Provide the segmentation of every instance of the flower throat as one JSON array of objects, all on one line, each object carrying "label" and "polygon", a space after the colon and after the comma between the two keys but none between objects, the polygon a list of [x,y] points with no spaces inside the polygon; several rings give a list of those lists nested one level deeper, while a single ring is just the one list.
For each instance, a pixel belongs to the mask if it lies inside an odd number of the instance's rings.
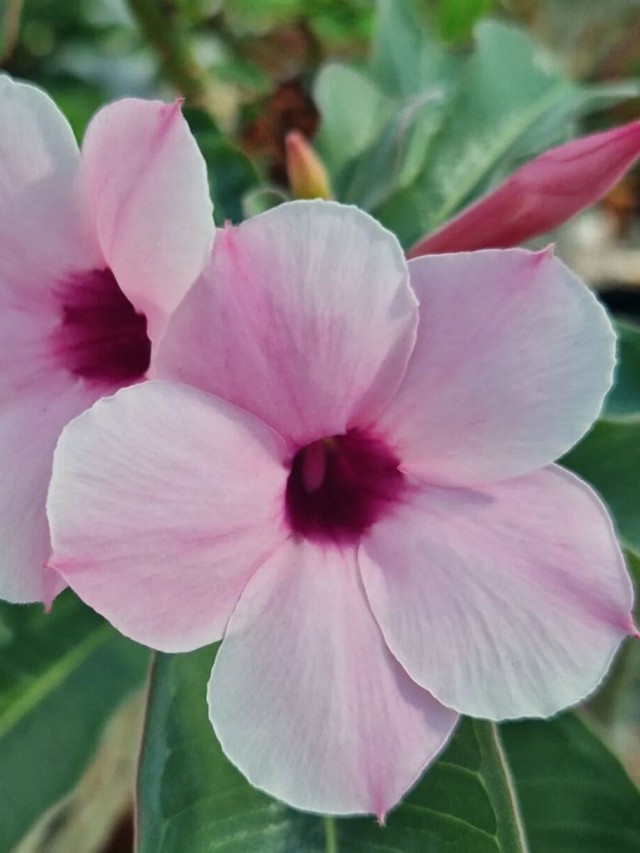
[{"label": "flower throat", "polygon": [[383,442],[363,431],[352,429],[345,434],[323,439],[302,447],[294,456],[286,490],[286,514],[291,530],[300,537],[317,541],[354,542],[381,517],[385,514],[400,497],[404,484],[398,461]]}]

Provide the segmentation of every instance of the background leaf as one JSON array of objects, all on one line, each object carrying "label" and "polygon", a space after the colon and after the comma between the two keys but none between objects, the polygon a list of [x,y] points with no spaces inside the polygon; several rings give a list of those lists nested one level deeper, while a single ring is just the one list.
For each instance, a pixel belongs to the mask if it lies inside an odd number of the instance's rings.
[{"label": "background leaf", "polygon": [[579,718],[568,713],[547,723],[528,721],[501,726],[504,744],[517,785],[522,812],[532,853],[636,853],[640,848],[640,794],[617,759]]},{"label": "background leaf", "polygon": [[222,226],[227,219],[236,224],[242,221],[244,217],[242,202],[243,196],[257,186],[260,180],[259,175],[252,161],[223,135],[211,117],[202,110],[186,109],[184,114],[197,141],[207,165],[210,192],[214,205],[214,215],[217,225]]},{"label": "background leaf", "polygon": [[605,416],[614,417],[622,415],[640,415],[640,326],[618,321],[615,325],[618,338],[618,360],[614,385],[608,395],[605,404]]},{"label": "background leaf", "polygon": [[612,512],[617,524],[620,541],[627,548],[640,554],[640,417],[613,419],[601,418],[588,434],[561,462],[592,484],[603,498]]},{"label": "background leaf", "polygon": [[620,541],[630,551],[640,556],[640,327],[627,323],[618,322],[616,326],[618,334],[618,360],[614,385],[607,398],[603,415],[585,437],[563,458],[562,462],[593,485],[610,508],[616,521]]},{"label": "background leaf", "polygon": [[[534,43],[524,30],[498,21],[482,20],[476,28],[472,51],[448,50],[430,29],[424,8],[412,0],[380,0],[369,66],[330,65],[319,72],[314,93],[322,119],[315,143],[328,168],[337,199],[366,208],[397,234],[407,248],[443,223],[518,167],[543,150],[568,140],[579,117],[638,94],[637,83],[583,85],[571,81],[542,48]],[[477,19],[483,4],[470,0],[466,5],[443,0],[435,17],[444,16],[453,29],[468,27]]]},{"label": "background leaf", "polygon": [[470,39],[475,23],[495,6],[494,0],[439,0],[437,11],[437,19],[440,36],[446,41],[455,42],[461,42]]},{"label": "background leaf", "polygon": [[[531,853],[599,853],[612,848],[618,853],[638,853],[633,841],[640,829],[640,795],[618,762],[580,721],[569,714],[551,722],[514,723],[498,728],[489,723],[463,720],[447,749],[401,805],[389,814],[387,826],[381,829],[373,819],[339,819],[334,822],[337,850],[360,853],[378,850],[393,853],[522,853],[526,849],[520,839],[514,789],[520,802]],[[205,691],[216,649],[211,646],[186,655],[159,655],[155,663],[138,784],[139,853],[254,853],[322,853],[326,850],[325,820],[293,810],[252,788],[222,754],[208,719]],[[571,792],[571,805],[564,809],[565,797],[558,794],[565,788]],[[619,847],[603,848],[602,839],[615,839]]]},{"label": "background leaf", "polygon": [[43,813],[70,792],[82,775],[94,753],[105,725],[114,711],[133,690],[144,683],[149,652],[120,636],[96,614],[68,592],[56,599],[51,615],[46,615],[40,605],[24,606],[0,605],[0,800],[2,807],[0,826],[0,850],[10,851]]}]

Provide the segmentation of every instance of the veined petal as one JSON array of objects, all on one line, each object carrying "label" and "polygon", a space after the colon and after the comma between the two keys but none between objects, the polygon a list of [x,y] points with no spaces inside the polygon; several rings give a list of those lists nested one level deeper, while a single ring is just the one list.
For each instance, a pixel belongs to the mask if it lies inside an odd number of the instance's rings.
[{"label": "veined petal", "polygon": [[28,302],[36,310],[58,278],[75,268],[100,267],[104,263],[87,223],[76,184],[79,161],[78,147],[69,124],[51,99],[39,89],[31,85],[14,81],[6,75],[0,75],[0,299],[10,298],[12,304]]},{"label": "veined petal", "polygon": [[559,458],[586,432],[599,413],[605,393],[611,384],[615,355],[615,337],[607,315],[587,287],[548,251],[537,253],[514,249],[426,257],[410,262],[411,280],[420,302],[420,323],[417,342],[401,389],[377,425],[386,432],[406,470],[437,483],[471,485],[495,481],[533,471]]},{"label": "veined petal", "polygon": [[640,122],[636,121],[618,128],[580,138],[548,151],[514,172],[504,183],[419,242],[409,251],[409,257],[418,257],[425,254],[511,247],[558,227],[584,208],[594,203],[613,187],[640,155]]},{"label": "veined petal", "polygon": [[353,553],[292,542],[277,551],[258,571],[243,592],[217,656],[209,687],[209,701],[213,725],[226,755],[255,786],[302,810],[336,814],[375,813],[381,818],[396,803],[445,744],[457,717],[414,684],[387,650],[366,602]]},{"label": "veined petal", "polygon": [[286,471],[282,463],[283,445],[279,437],[250,415],[190,388],[159,382],[150,382],[124,390],[99,402],[66,428],[57,447],[47,507],[51,528],[53,555],[48,564],[59,572],[78,595],[129,637],[163,651],[186,651],[219,639],[242,588],[252,573],[285,537],[281,520]]},{"label": "veined petal", "polygon": [[378,523],[365,538],[358,557],[369,602],[391,650],[413,678],[442,702],[462,713],[494,719],[547,716],[580,701],[599,684],[624,636],[633,632],[631,614],[633,591],[610,521],[600,501],[585,483],[557,466],[478,490],[441,488],[421,483],[403,509]]},{"label": "veined petal", "polygon": [[94,402],[97,395],[95,389],[62,373],[50,371],[32,376],[28,387],[16,390],[16,395],[5,399],[0,407],[0,454],[3,474],[0,483],[0,598],[16,603],[50,600],[62,587],[63,583],[46,583],[44,564],[51,552],[45,504],[55,445],[65,424]]},{"label": "veined petal", "polygon": [[369,421],[391,397],[401,381],[414,340],[417,311],[403,255],[397,240],[366,214],[354,208],[323,201],[298,201],[283,205],[218,235],[210,267],[178,309],[160,346],[157,365],[158,376],[183,381],[214,393],[256,414],[295,445],[344,432],[347,426]]},{"label": "veined petal", "polygon": [[180,105],[125,98],[98,111],[88,127],[82,149],[83,173],[94,223],[107,262],[128,299],[147,316],[152,339],[157,338],[167,319],[207,263],[214,232],[205,163],[180,109]]}]

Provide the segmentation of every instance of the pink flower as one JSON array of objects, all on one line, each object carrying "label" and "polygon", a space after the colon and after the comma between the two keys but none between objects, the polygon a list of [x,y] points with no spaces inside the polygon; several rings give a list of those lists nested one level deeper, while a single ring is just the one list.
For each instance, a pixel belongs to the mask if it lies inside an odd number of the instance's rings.
[{"label": "pink flower", "polygon": [[158,373],[172,380],[147,383],[100,402],[66,428],[57,449],[48,506],[52,528],[53,565],[80,596],[126,634],[157,649],[182,652],[223,638],[209,685],[210,718],[226,754],[254,785],[303,810],[385,815],[446,743],[459,712],[496,719],[548,715],[580,700],[599,683],[622,639],[631,632],[632,589],[609,518],[589,486],[551,463],[583,434],[598,414],[614,365],[614,337],[607,316],[587,288],[549,252],[511,250],[428,257],[407,263],[395,238],[363,212],[333,202],[292,202],[218,235],[210,266],[172,318],[158,356]]},{"label": "pink flower", "polygon": [[408,252],[409,256],[488,248],[508,248],[557,228],[584,208],[593,204],[611,189],[640,156],[640,120],[614,129],[586,136],[545,152],[513,173],[505,182],[420,241]]},{"label": "pink flower", "polygon": [[178,106],[130,99],[107,106],[90,122],[81,156],[68,123],[44,92],[1,75],[0,84],[0,431],[3,473],[0,491],[0,597],[16,602],[51,600],[60,589],[59,578],[42,568],[50,553],[45,503],[54,447],[63,426],[101,396],[144,378],[166,320],[207,263],[213,232],[205,166]]}]

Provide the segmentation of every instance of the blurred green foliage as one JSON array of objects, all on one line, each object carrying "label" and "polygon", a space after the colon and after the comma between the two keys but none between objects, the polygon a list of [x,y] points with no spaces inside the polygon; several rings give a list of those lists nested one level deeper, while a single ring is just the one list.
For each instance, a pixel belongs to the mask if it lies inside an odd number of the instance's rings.
[{"label": "blurred green foliage", "polygon": [[[218,225],[258,213],[288,198],[283,162],[285,134],[294,127],[312,138],[325,163],[338,199],[363,206],[396,232],[407,247],[536,153],[575,134],[590,114],[604,110],[603,125],[638,115],[637,82],[619,82],[639,67],[640,25],[634,0],[423,0],[115,0],[0,0],[0,68],[49,90],[80,138],[92,114],[106,101],[126,95],[171,98],[177,93],[187,96],[185,114],[207,160]],[[109,714],[142,677],[147,656],[66,593],[48,620],[39,610],[2,607],[0,614],[0,734],[4,747],[0,786],[12,811],[0,832],[0,847],[8,849],[49,805],[65,795],[87,766]],[[298,816],[251,790],[224,761],[199,702],[214,651],[204,650],[183,658],[160,658],[149,722],[160,729],[156,742],[146,741],[141,781],[141,803],[148,808],[142,849],[157,849],[149,815],[168,822],[182,796],[185,810],[171,829],[167,849],[192,850],[207,817],[211,779],[196,772],[201,765],[235,788],[228,797],[237,821],[209,821],[220,839],[247,820],[246,809],[256,802],[258,834],[274,815],[295,850],[303,832],[322,848],[325,839],[316,819]],[[563,831],[557,811],[568,773],[575,788],[570,819],[599,843],[634,846],[624,827],[637,826],[637,792],[605,748],[573,717],[552,724],[528,723],[504,728],[534,851],[591,850],[585,839]],[[616,382],[601,419],[564,461],[596,486],[610,506],[637,577],[640,551],[640,331],[632,322],[620,326],[620,359]],[[435,812],[464,852],[467,836],[441,804],[459,792],[455,807],[463,810],[475,796],[484,808],[488,796],[472,724],[467,721],[449,753],[397,814],[398,829],[417,841]],[[344,822],[339,830],[347,844],[367,844],[379,830],[367,822]],[[462,751],[469,766],[452,789],[447,788],[447,761]],[[202,824],[192,824],[189,797],[201,797]],[[164,772],[162,745],[173,750],[175,778]],[[487,850],[510,850],[496,834],[483,839]],[[192,722],[197,740],[178,743],[182,723],[190,736]],[[46,756],[56,774],[43,774],[37,756]],[[192,696],[180,704],[175,697],[176,683]],[[30,796],[15,798],[15,780]],[[537,40],[516,24],[526,21]],[[445,836],[433,832],[435,850]],[[470,833],[471,817],[460,820]]]}]

